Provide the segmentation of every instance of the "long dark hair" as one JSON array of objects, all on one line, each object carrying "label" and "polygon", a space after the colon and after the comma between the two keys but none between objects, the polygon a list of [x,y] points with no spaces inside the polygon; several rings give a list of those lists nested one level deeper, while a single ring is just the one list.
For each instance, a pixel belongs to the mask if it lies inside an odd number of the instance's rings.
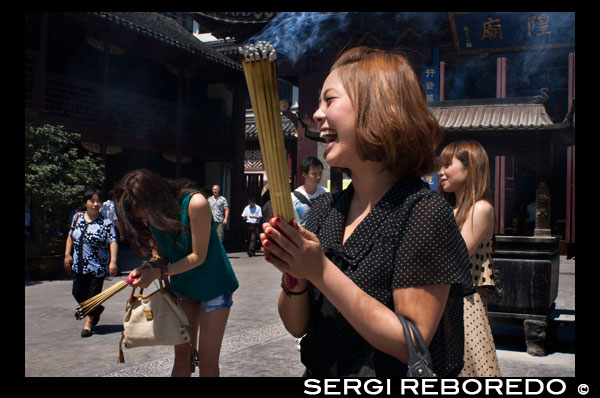
[{"label": "long dark hair", "polygon": [[138,255],[149,254],[154,246],[151,229],[146,225],[142,219],[135,216],[135,212],[142,212],[146,222],[159,230],[167,232],[175,232],[177,236],[182,233],[180,200],[188,194],[198,190],[196,184],[188,179],[171,179],[165,178],[147,169],[138,169],[128,173],[117,182],[113,189],[113,198],[118,219],[124,236]]}]

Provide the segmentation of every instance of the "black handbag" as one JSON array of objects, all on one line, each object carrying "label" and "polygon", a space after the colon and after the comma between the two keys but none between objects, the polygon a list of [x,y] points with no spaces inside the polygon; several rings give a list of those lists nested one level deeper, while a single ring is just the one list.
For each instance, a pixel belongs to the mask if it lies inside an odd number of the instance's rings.
[{"label": "black handbag", "polygon": [[[437,376],[432,369],[433,364],[430,352],[420,332],[413,322],[407,319],[401,315],[396,313],[403,327],[409,356],[408,367],[406,377],[437,377]],[[411,330],[415,338],[418,347],[417,348],[414,343],[411,337]]]}]

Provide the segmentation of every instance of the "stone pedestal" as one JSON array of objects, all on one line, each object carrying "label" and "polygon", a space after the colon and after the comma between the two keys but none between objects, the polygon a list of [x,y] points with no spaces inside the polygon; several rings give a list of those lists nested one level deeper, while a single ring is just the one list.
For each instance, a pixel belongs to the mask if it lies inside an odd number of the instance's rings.
[{"label": "stone pedestal", "polygon": [[554,307],[554,302],[558,293],[559,263],[559,240],[554,237],[548,237],[496,236],[497,247],[493,255],[495,268],[499,279],[502,292],[501,297],[495,292],[488,293],[488,305],[489,317],[491,321],[523,322],[528,353],[537,356],[546,354],[547,333],[549,316]]}]

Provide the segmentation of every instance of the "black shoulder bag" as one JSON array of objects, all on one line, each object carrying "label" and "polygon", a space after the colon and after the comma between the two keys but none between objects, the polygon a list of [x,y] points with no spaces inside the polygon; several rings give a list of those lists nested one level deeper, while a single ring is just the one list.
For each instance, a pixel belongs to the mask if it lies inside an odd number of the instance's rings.
[{"label": "black shoulder bag", "polygon": [[312,205],[312,203],[301,193],[297,191],[293,191],[294,196],[301,202],[304,204],[309,206],[310,208]]},{"label": "black shoulder bag", "polygon": [[[431,355],[427,346],[420,332],[413,322],[407,319],[400,314],[396,313],[403,327],[409,356],[408,367],[406,375],[408,377],[437,377],[432,368],[433,365]],[[411,336],[411,330],[415,338],[417,345],[416,347]],[[416,351],[418,347],[419,352]]]}]

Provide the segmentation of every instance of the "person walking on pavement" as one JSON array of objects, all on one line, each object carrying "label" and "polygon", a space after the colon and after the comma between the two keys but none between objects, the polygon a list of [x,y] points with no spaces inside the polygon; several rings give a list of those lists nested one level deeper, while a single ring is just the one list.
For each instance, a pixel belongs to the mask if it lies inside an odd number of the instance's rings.
[{"label": "person walking on pavement", "polygon": [[327,189],[319,184],[321,180],[323,171],[323,164],[318,158],[310,156],[306,156],[301,163],[301,172],[304,183],[292,192],[292,203],[294,211],[294,216],[296,221],[300,226],[304,226],[312,204],[317,197],[324,193],[328,193]]},{"label": "person walking on pavement", "polygon": [[111,198],[113,193],[112,190],[108,192],[108,200],[104,201],[101,207],[100,211],[103,216],[111,220],[115,226],[118,238],[119,241],[124,241],[124,238],[121,232],[116,213],[114,203]]},{"label": "person walking on pavement", "polygon": [[459,141],[447,145],[442,151],[439,158],[440,169],[438,173],[439,177],[438,193],[449,201],[454,208],[454,215],[468,249],[473,278],[474,293],[464,297],[465,364],[458,377],[501,377],[494,341],[487,313],[487,290],[496,288],[498,283],[494,274],[492,254],[492,244],[495,222],[494,208],[491,203],[489,161],[486,151],[478,141]]},{"label": "person walking on pavement", "polygon": [[248,205],[244,209],[241,216],[246,221],[248,241],[248,256],[251,257],[255,255],[256,247],[256,242],[259,236],[260,230],[259,231],[260,224],[263,216],[261,207],[255,203],[254,197],[248,197]]},{"label": "person walking on pavement", "polygon": [[[200,377],[220,376],[219,359],[222,342],[232,302],[232,295],[239,285],[222,243],[218,237],[208,202],[192,181],[185,179],[171,180],[145,169],[130,171],[114,186],[114,197],[117,212],[125,237],[138,255],[152,254],[152,258],[132,271],[128,276],[133,279],[132,287],[146,288],[156,279],[161,278],[170,281],[170,286],[181,304],[190,324],[194,345],[198,350]],[[174,346],[175,354],[172,376],[191,376],[189,357],[190,352],[189,343]]]},{"label": "person walking on pavement", "polygon": [[[103,216],[100,212],[102,201],[102,194],[100,190],[90,189],[84,193],[84,202],[86,210],[82,212],[78,212],[74,215],[66,242],[64,262],[65,273],[69,276],[73,273],[73,284],[72,293],[75,299],[80,303],[102,292],[105,275],[116,276],[118,272],[117,263],[118,244],[114,225],[111,220]],[[92,328],[97,325],[104,307],[100,305],[88,314],[80,337],[90,337],[92,333]]]},{"label": "person walking on pavement", "polygon": [[210,206],[212,212],[213,218],[217,227],[217,231],[218,235],[223,243],[224,237],[224,229],[227,224],[229,215],[229,208],[227,200],[225,197],[220,195],[220,189],[219,185],[214,185],[212,188],[212,196],[208,197],[208,202]]}]

